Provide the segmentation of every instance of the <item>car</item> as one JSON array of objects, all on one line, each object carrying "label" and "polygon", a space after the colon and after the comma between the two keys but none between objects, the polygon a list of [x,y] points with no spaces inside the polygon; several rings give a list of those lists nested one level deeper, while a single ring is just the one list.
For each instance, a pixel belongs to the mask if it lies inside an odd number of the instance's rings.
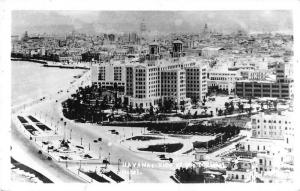
[{"label": "car", "polygon": [[98,141],[102,141],[102,138],[98,138]]},{"label": "car", "polygon": [[95,140],[92,142],[96,143],[99,141]]},{"label": "car", "polygon": [[104,159],[103,162],[103,164],[110,164],[110,162],[106,159]]},{"label": "car", "polygon": [[165,157],[165,155],[163,154],[159,155],[158,155],[160,159],[164,159]]}]

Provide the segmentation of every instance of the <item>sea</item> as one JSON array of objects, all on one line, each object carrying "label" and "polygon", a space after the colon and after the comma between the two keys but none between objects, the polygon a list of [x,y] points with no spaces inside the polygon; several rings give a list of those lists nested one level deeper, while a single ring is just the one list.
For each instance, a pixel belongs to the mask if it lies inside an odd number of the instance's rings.
[{"label": "sea", "polygon": [[[49,94],[53,94],[66,87],[73,81],[77,79],[73,78],[78,75],[82,75],[85,70],[79,69],[66,69],[50,67],[44,67],[43,64],[33,62],[23,61],[11,61],[11,105],[13,106],[20,105],[29,101],[32,100],[41,98]],[[11,180],[14,182],[18,182],[37,183],[42,182],[35,175],[25,171],[21,169],[17,169],[11,168]],[[22,162],[21,158],[19,162]]]},{"label": "sea", "polygon": [[60,90],[68,85],[75,80],[74,76],[81,74],[85,71],[81,69],[66,69],[50,67],[44,67],[43,64],[33,62],[23,61],[12,61],[11,68],[11,87],[12,105],[18,105],[32,99],[37,99],[42,97],[48,94],[52,94]]}]

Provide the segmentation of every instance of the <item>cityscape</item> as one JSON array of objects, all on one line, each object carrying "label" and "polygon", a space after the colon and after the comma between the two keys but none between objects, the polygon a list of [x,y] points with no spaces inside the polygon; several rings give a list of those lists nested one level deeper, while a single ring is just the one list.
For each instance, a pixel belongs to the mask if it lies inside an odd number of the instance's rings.
[{"label": "cityscape", "polygon": [[227,11],[21,11],[12,11],[11,58],[12,71],[11,140],[11,182],[42,183],[232,183],[294,183],[294,157],[295,125],[293,120],[294,82],[293,66],[295,61],[294,57],[293,20],[291,11],[257,11]]}]

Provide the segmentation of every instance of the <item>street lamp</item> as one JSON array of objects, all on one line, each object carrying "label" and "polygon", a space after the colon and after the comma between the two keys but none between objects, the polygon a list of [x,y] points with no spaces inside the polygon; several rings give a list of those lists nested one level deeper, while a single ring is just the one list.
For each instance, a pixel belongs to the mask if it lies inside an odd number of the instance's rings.
[{"label": "street lamp", "polygon": [[72,129],[70,129],[70,141],[72,139],[71,135],[72,131]]},{"label": "street lamp", "polygon": [[132,166],[130,166],[129,169],[129,180],[131,180],[131,174]]},{"label": "street lamp", "polygon": [[121,159],[118,159],[118,172],[117,170],[118,174],[120,171],[120,167]]},{"label": "street lamp", "polygon": [[100,145],[99,150],[99,159],[101,159],[101,149],[102,149]]}]

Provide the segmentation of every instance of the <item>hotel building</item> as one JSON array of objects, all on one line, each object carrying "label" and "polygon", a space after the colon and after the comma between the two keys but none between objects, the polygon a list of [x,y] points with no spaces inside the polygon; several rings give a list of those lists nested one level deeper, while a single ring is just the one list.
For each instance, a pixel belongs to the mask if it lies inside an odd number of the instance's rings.
[{"label": "hotel building", "polygon": [[139,106],[149,109],[150,105],[157,106],[160,101],[163,102],[170,99],[179,105],[184,105],[189,102],[191,98],[202,101],[206,95],[207,91],[207,66],[202,62],[192,57],[182,57],[182,43],[177,39],[173,44],[172,58],[161,58],[159,46],[156,42],[149,45],[149,54],[145,62],[130,63],[128,62],[123,64],[118,62],[102,63],[99,65],[92,67],[92,83],[102,87],[111,87],[117,85],[125,88],[124,99],[125,103],[130,104],[134,107]]}]

